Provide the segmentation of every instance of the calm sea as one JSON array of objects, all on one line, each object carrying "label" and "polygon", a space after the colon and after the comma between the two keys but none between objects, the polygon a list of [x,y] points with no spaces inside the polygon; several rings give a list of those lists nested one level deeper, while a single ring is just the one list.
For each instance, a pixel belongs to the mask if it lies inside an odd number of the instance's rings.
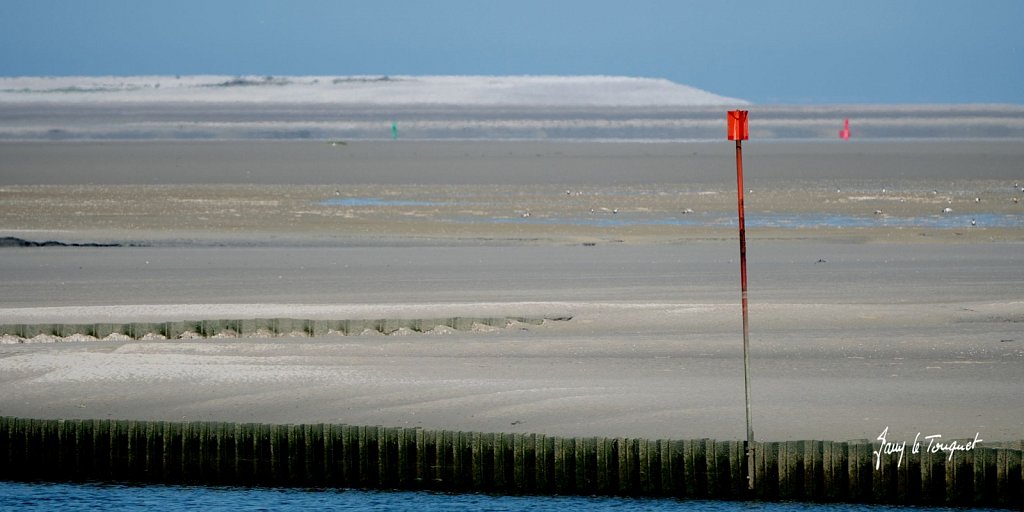
[{"label": "calm sea", "polygon": [[111,509],[123,512],[134,510],[157,510],[168,511],[191,510],[219,511],[280,510],[356,510],[433,512],[438,511],[553,511],[564,512],[568,510],[685,512],[700,511],[723,512],[757,511],[772,512],[855,512],[859,511],[888,512],[903,510],[918,512],[951,512],[963,509],[943,508],[917,508],[865,505],[702,501],[685,501],[670,499],[641,499],[598,497],[575,497],[495,496],[479,494],[448,494],[427,492],[208,487],[148,485],[144,486],[104,484],[39,483],[0,482],[0,511],[30,510],[67,511]]}]

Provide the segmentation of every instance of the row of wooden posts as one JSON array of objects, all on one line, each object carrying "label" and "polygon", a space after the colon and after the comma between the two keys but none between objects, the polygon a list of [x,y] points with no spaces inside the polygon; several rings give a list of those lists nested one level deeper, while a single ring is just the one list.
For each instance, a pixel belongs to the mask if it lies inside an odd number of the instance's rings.
[{"label": "row of wooden posts", "polygon": [[317,319],[270,318],[203,320],[185,320],[161,322],[103,323],[71,324],[60,323],[44,324],[0,324],[0,334],[27,339],[31,339],[41,335],[61,337],[80,335],[102,339],[112,335],[126,336],[135,339],[156,335],[169,339],[192,336],[211,337],[220,335],[245,337],[254,336],[284,336],[293,335],[310,336],[339,335],[356,335],[371,331],[387,335],[403,329],[414,332],[424,332],[440,327],[446,327],[457,330],[469,330],[477,325],[504,328],[514,323],[539,325],[546,321],[568,321],[570,316],[548,316],[544,317],[459,317],[424,319],[410,319],[400,318],[327,320]]},{"label": "row of wooden posts", "polygon": [[901,462],[889,456],[875,470],[874,446],[865,440],[853,442],[806,441],[754,443],[754,491],[747,491],[745,441],[688,440],[658,440],[593,437],[572,438],[530,434],[485,433],[327,424],[290,425],[108,420],[47,420],[0,417],[0,478],[10,480],[119,481],[192,484],[419,489],[527,494],[560,494],[658,496],[701,499],[745,499],[977,505],[1017,507],[1024,503],[1020,441],[999,448],[977,447],[949,458],[943,453],[907,454]]}]

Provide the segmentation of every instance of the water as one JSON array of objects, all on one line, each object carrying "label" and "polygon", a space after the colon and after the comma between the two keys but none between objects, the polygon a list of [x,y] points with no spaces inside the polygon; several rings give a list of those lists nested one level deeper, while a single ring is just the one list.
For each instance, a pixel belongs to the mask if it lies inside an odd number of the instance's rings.
[{"label": "water", "polygon": [[[746,228],[858,228],[891,227],[950,229],[975,227],[1000,228],[1024,228],[1024,214],[935,215],[902,217],[890,216],[866,216],[818,213],[796,213],[792,214],[758,213],[748,215],[745,219]],[[664,217],[624,213],[615,214],[605,213],[586,216],[564,217],[555,216],[547,217],[534,216],[529,218],[505,217],[487,219],[471,218],[455,219],[462,222],[479,222],[564,225],[575,225],[607,228],[650,225],[660,225],[698,227],[737,227],[736,213],[691,214],[680,217]]]},{"label": "water", "polygon": [[[850,215],[814,212],[810,213],[779,213],[751,212],[745,220],[748,228],[861,228],[886,227],[952,229],[969,227],[1010,228],[1024,227],[1024,214],[1014,213],[939,214],[915,216],[862,215]],[[498,224],[512,223],[562,225],[573,225],[608,228],[649,225],[660,225],[698,227],[737,227],[736,213],[697,213],[678,216],[600,212],[587,215],[561,216],[505,217],[482,218],[478,217],[456,217],[453,221],[467,223],[490,222]],[[324,206],[369,207],[434,206],[457,205],[469,206],[476,203],[447,203],[428,201],[385,199],[371,197],[328,198],[317,203]]]},{"label": "water", "polygon": [[443,205],[443,203],[428,201],[398,200],[393,200],[374,198],[352,197],[354,198],[340,198],[326,199],[317,203],[324,206],[365,207],[378,206],[434,206]]},{"label": "water", "polygon": [[556,496],[496,496],[480,494],[450,494],[426,492],[346,490],[338,489],[321,490],[262,488],[200,487],[186,486],[0,482],[0,511],[31,510],[64,511],[115,509],[121,512],[136,510],[199,510],[214,511],[283,510],[358,510],[431,512],[436,511],[545,511],[586,510],[590,511],[723,512],[759,511],[768,512],[890,512],[904,510],[919,512],[952,512],[959,509],[941,507],[913,508],[880,505],[731,502],[691,500]]}]

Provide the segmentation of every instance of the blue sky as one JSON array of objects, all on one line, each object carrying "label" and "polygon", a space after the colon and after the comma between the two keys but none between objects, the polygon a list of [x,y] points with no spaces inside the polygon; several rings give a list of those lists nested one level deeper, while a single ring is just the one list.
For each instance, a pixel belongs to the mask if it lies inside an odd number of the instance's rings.
[{"label": "blue sky", "polygon": [[271,0],[0,0],[0,75],[131,75],[135,74],[374,75],[474,74],[481,75],[593,74],[658,77],[758,103],[1024,103],[1024,2],[1013,0],[965,1],[930,0],[765,1],[533,0],[375,0],[369,1]]}]

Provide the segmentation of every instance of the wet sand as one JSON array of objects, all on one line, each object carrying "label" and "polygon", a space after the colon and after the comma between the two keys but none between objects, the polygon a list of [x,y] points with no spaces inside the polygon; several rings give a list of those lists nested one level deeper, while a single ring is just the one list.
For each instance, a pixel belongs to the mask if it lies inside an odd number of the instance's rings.
[{"label": "wet sand", "polygon": [[[311,143],[149,143],[74,143],[54,149],[35,144],[0,144],[0,235],[35,240],[120,243],[122,247],[0,248],[0,323],[151,321],[211,318],[433,318],[453,316],[552,314],[572,316],[568,322],[383,336],[23,343],[0,344],[0,415],[287,422],[317,421],[550,434],[739,439],[745,437],[737,256],[734,227],[717,221],[735,210],[734,168],[728,146],[692,144],[478,143],[354,143],[340,148]],[[758,439],[873,439],[888,425],[892,436],[943,434],[944,438],[1020,439],[1024,422],[1024,295],[1024,237],[1012,184],[1024,151],[992,143],[953,143],[753,145],[747,153],[748,225],[758,216],[783,220],[749,230],[754,430]],[[962,222],[974,218],[1005,220],[997,227]],[[942,216],[946,206],[964,218]]]}]

